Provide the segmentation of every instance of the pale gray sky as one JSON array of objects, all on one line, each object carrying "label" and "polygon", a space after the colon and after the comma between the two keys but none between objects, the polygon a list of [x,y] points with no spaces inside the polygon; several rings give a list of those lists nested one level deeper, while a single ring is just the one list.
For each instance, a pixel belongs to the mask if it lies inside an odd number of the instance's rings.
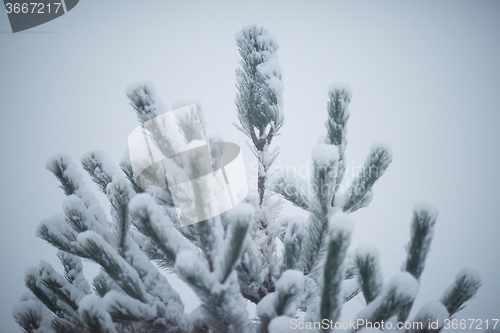
[{"label": "pale gray sky", "polygon": [[[356,225],[352,247],[367,241],[379,246],[386,281],[398,271],[405,256],[404,245],[409,240],[409,225],[415,201],[427,201],[438,207],[440,213],[432,248],[414,309],[439,297],[461,268],[467,266],[480,272],[484,283],[477,296],[456,318],[485,319],[499,318],[500,276],[499,254],[500,250],[500,148],[500,1],[432,1],[410,2],[378,1],[188,1],[184,2],[162,1],[81,1],[71,12],[53,21],[22,33],[10,34],[6,13],[0,13],[1,172],[0,219],[0,333],[20,332],[11,315],[11,308],[24,290],[24,270],[44,259],[60,269],[53,247],[35,237],[35,228],[41,219],[61,212],[63,194],[53,176],[44,169],[46,157],[58,152],[67,152],[78,162],[82,154],[92,149],[105,150],[116,163],[123,154],[130,131],[138,124],[123,92],[129,83],[140,80],[154,81],[159,95],[168,106],[178,99],[193,98],[201,100],[209,131],[242,146],[248,166],[253,160],[244,143],[245,137],[230,124],[235,121],[235,70],[239,58],[233,35],[244,25],[259,24],[270,30],[280,42],[279,55],[284,72],[286,124],[274,143],[282,147],[276,166],[305,166],[319,135],[325,133],[327,89],[332,81],[350,83],[354,95],[351,105],[347,153],[348,162],[355,166],[361,166],[372,142],[383,141],[392,145],[394,156],[390,171],[375,185],[375,197],[370,206],[352,215]],[[352,317],[363,305],[355,299],[344,309],[343,318]],[[187,304],[192,294],[184,293]]]}]

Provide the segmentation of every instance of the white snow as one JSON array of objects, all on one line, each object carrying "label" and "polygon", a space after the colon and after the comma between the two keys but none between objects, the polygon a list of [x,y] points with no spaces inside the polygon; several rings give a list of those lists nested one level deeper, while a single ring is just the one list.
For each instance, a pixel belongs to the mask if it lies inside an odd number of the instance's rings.
[{"label": "white snow", "polygon": [[327,144],[329,142],[328,138],[326,134],[322,134],[324,135],[320,135],[317,139],[317,145],[323,144]]},{"label": "white snow", "polygon": [[277,39],[268,31],[264,28],[256,25],[249,25],[245,26],[239,31],[235,34],[235,38],[238,40],[246,39],[244,34],[255,29],[257,32],[261,32],[262,30],[262,34],[257,36],[257,40],[261,43],[271,44],[274,45],[278,45]]},{"label": "white snow", "polygon": [[336,146],[327,144],[319,144],[313,148],[312,154],[312,158],[315,163],[320,166],[328,166],[332,164],[337,161],[338,161],[339,157],[338,149]]},{"label": "white snow", "polygon": [[290,321],[292,318],[285,316],[278,316],[280,317],[273,318],[269,324],[268,327],[268,332],[271,333],[289,333],[294,332],[297,330],[291,328]]},{"label": "white snow", "polygon": [[144,320],[150,320],[155,318],[156,314],[155,309],[150,306],[128,296],[122,293],[115,291],[110,291],[104,296],[103,301],[104,306],[108,312],[115,311],[126,313],[131,313],[135,316]]},{"label": "white snow", "polygon": [[282,80],[282,69],[279,61],[275,52],[271,57],[264,62],[258,65],[257,69],[261,75],[265,78],[265,80],[269,87],[274,91],[277,96],[278,104],[280,104],[282,100],[284,86]]},{"label": "white snow", "polygon": [[370,152],[373,153],[378,150],[384,150],[388,153],[390,158],[392,159],[392,150],[391,146],[387,143],[383,142],[377,142],[373,143],[370,149]]},{"label": "white snow", "polygon": [[397,294],[411,298],[412,300],[416,298],[418,291],[418,287],[419,285],[417,281],[410,273],[406,272],[401,272],[397,274],[388,282],[387,289],[394,289]]},{"label": "white snow", "polygon": [[82,199],[75,195],[70,195],[64,199],[63,204],[63,211],[68,218],[76,214],[81,215],[76,217],[77,219],[81,219],[86,228],[101,233],[103,232],[102,227],[98,224],[93,215],[89,212]]},{"label": "white snow", "polygon": [[343,233],[350,234],[353,232],[354,228],[354,224],[352,220],[348,214],[338,212],[329,215],[329,230],[336,233]]},{"label": "white snow", "polygon": [[98,321],[100,325],[106,329],[105,333],[115,333],[116,331],[112,319],[110,315],[107,311],[102,300],[103,299],[96,295],[88,295],[81,300],[79,304],[79,310],[80,316],[90,315],[93,319]]},{"label": "white snow", "polygon": [[304,276],[302,272],[297,270],[291,270],[291,269],[284,272],[276,283],[276,290],[279,292],[289,293],[295,290],[301,290],[304,283]]},{"label": "white snow", "polygon": [[357,319],[366,319],[369,321],[371,321],[374,314],[378,308],[382,305],[386,298],[389,293],[395,293],[397,298],[408,298],[411,302],[416,298],[418,290],[418,283],[416,279],[410,274],[406,272],[402,272],[395,275],[387,284],[379,296],[357,314]]},{"label": "white snow", "polygon": [[184,250],[177,254],[175,264],[177,268],[183,270],[187,272],[189,271],[194,273],[199,272],[206,276],[207,273],[209,273],[208,267],[201,261],[196,252],[188,250]]},{"label": "white snow", "polygon": [[91,160],[97,163],[101,164],[101,168],[94,170],[97,174],[102,173],[109,175],[114,175],[120,173],[120,170],[116,167],[114,163],[111,162],[108,156],[105,152],[98,150],[92,150],[82,155],[81,159],[82,163],[85,160]]},{"label": "white snow", "polygon": [[379,258],[379,251],[377,247],[372,244],[366,243],[364,243],[359,245],[356,249],[355,254],[358,257],[370,257]]},{"label": "white snow", "polygon": [[42,315],[42,311],[43,305],[39,301],[33,300],[27,300],[16,303],[13,307],[12,312],[13,317],[16,319],[20,318],[30,312],[32,316],[36,317],[41,319]]},{"label": "white snow", "polygon": [[344,207],[347,202],[347,201],[349,198],[348,193],[347,191],[342,189],[343,188],[341,185],[335,194],[334,204],[334,208],[341,209]]},{"label": "white snow", "polygon": [[419,202],[414,205],[414,212],[417,213],[422,212],[426,212],[429,217],[435,220],[438,216],[438,210],[434,205],[424,202]]},{"label": "white snow", "polygon": [[445,306],[439,301],[434,300],[429,302],[420,309],[417,314],[413,320],[413,322],[421,322],[424,326],[430,322],[428,321],[434,322],[438,321],[439,327],[443,327],[445,323],[444,321],[449,318],[449,314]]},{"label": "white snow", "polygon": [[[87,232],[80,233],[77,238],[78,243],[84,248],[88,247],[91,242],[96,244],[107,255],[102,257],[103,260],[109,257],[112,258],[113,264],[118,266],[122,271],[128,278],[126,283],[133,283],[135,288],[137,288],[142,298],[149,299],[150,295],[146,293],[146,289],[138,274],[138,272],[132,267],[118,254],[116,250],[109,245],[101,236],[96,233],[92,231],[85,231]],[[115,281],[119,284],[125,281]]]},{"label": "white snow", "polygon": [[463,268],[462,268],[458,274],[457,274],[455,279],[458,280],[462,278],[463,276],[467,280],[481,281],[481,277],[480,273],[472,269],[465,267]]},{"label": "white snow", "polygon": [[90,213],[94,215],[95,219],[104,227],[108,227],[109,224],[107,220],[106,215],[103,209],[100,205],[94,194],[86,185],[82,178],[82,175],[71,159],[67,154],[57,154],[46,160],[46,168],[52,172],[56,172],[56,166],[62,167],[66,168],[62,171],[64,177],[70,180],[73,184],[75,188],[75,195],[82,199]]},{"label": "white snow", "polygon": [[342,92],[343,90],[346,94],[347,93],[349,101],[352,97],[352,90],[350,86],[350,85],[340,82],[334,82],[329,86],[329,90],[328,91],[332,93],[336,91]]},{"label": "white snow", "polygon": [[137,81],[127,85],[127,86],[125,90],[126,94],[126,95],[130,95],[134,94],[135,91],[142,90],[139,88],[143,87],[147,88],[149,91],[154,92],[155,90],[155,86],[152,82],[148,81]]},{"label": "white snow", "polygon": [[141,218],[144,218],[143,214],[147,214],[151,223],[151,226],[158,235],[164,240],[165,244],[173,249],[176,253],[186,249],[193,249],[193,246],[185,240],[181,234],[176,230],[171,220],[165,215],[160,207],[155,203],[153,198],[147,194],[139,194],[132,198],[129,204],[129,209],[135,224],[140,229],[144,227],[141,223]]}]

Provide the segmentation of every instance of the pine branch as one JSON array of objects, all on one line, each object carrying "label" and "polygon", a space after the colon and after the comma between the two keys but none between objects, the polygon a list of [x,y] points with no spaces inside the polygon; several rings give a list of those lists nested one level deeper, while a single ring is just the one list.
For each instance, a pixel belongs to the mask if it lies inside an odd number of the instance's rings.
[{"label": "pine branch", "polygon": [[170,259],[154,242],[149,239],[144,243],[141,249],[148,257],[151,261],[155,262],[158,266],[168,273],[174,272],[174,266],[175,262]]},{"label": "pine branch", "polygon": [[55,333],[69,333],[67,332],[76,333],[95,333],[93,332],[89,332],[88,329],[87,325],[86,325],[81,322],[77,324],[71,322],[65,319],[59,318],[54,318],[51,322],[51,326],[55,331]]},{"label": "pine branch", "polygon": [[76,172],[76,167],[68,156],[62,154],[47,160],[46,168],[53,173],[60,183],[60,187],[64,192],[67,196],[74,194],[79,187],[79,183],[81,180],[80,174]]},{"label": "pine branch", "polygon": [[405,262],[403,265],[404,270],[411,273],[418,281],[425,267],[425,261],[428,255],[434,233],[434,229],[437,217],[437,210],[433,207],[427,204],[417,204],[414,209],[414,213],[411,226],[411,237],[410,242],[406,245],[407,257]]},{"label": "pine branch", "polygon": [[[403,272],[398,274],[389,281],[379,296],[378,296],[362,310],[358,313],[356,322],[364,323],[365,324],[369,322],[374,323],[379,323],[382,321],[386,321],[391,317],[399,312],[401,308],[413,301],[416,296],[418,288],[418,283],[415,278],[406,272]],[[365,322],[360,322],[362,320]]]},{"label": "pine branch", "polygon": [[56,294],[46,286],[43,282],[40,277],[40,271],[35,267],[31,267],[25,274],[25,282],[26,286],[33,294],[33,295],[45,305],[49,311],[62,318],[75,317],[76,313],[72,308],[65,303],[60,301]]},{"label": "pine branch", "polygon": [[[335,194],[343,179],[345,170],[345,152],[347,141],[347,122],[350,115],[349,106],[352,96],[352,94],[349,86],[336,83],[330,86],[328,94],[329,100],[327,104],[328,119],[325,123],[327,130],[327,138],[325,143],[335,145],[338,149],[339,156],[337,170],[337,178],[333,186],[333,193]],[[333,207],[335,198],[333,194],[331,203]]]},{"label": "pine branch", "polygon": [[369,245],[362,245],[357,248],[355,261],[358,272],[357,278],[367,305],[373,301],[378,296],[379,296],[383,288],[383,280],[379,264],[378,253],[377,249]]},{"label": "pine branch", "polygon": [[66,216],[66,222],[78,233],[84,232],[88,230],[92,230],[101,235],[105,235],[107,232],[107,228],[103,227],[96,219],[95,216],[89,208],[87,207],[82,199],[75,195],[71,195],[66,197],[63,203],[63,210]]},{"label": "pine branch", "polygon": [[94,216],[97,221],[104,227],[108,227],[109,223],[107,222],[106,215],[93,193],[86,185],[82,178],[81,174],[69,156],[64,154],[60,154],[48,159],[46,163],[46,168],[54,174],[61,184],[61,187],[67,196],[75,195],[83,201],[85,205]]},{"label": "pine branch", "polygon": [[42,309],[42,305],[39,301],[33,300],[28,300],[21,301],[13,306],[13,316],[17,324],[27,333],[34,333],[34,331],[39,329],[40,327],[43,316]]},{"label": "pine branch", "polygon": [[130,101],[130,105],[132,106],[135,111],[137,116],[140,123],[143,124],[148,121],[159,115],[161,111],[158,109],[158,105],[156,99],[154,95],[154,88],[152,85],[145,83],[141,83],[137,84],[131,85],[127,88],[127,92],[126,94]]},{"label": "pine branch", "polygon": [[[290,202],[294,205],[303,209],[310,212],[309,200],[304,192],[301,187],[297,188],[294,183],[298,183],[300,179],[289,180],[285,180],[282,176],[272,181],[270,189],[278,194]],[[307,185],[305,184],[301,184],[302,186]]]},{"label": "pine branch", "polygon": [[252,26],[244,29],[235,37],[241,58],[240,62],[241,68],[236,71],[238,92],[236,102],[240,125],[239,129],[248,136],[259,153],[259,160],[260,164],[258,178],[259,204],[263,204],[265,191],[266,173],[274,158],[267,158],[267,149],[273,138],[278,132],[283,123],[281,69],[275,53],[278,47],[277,43],[272,35],[262,27]]},{"label": "pine branch", "polygon": [[302,252],[302,244],[306,231],[306,225],[307,221],[301,216],[296,216],[285,222],[283,222],[287,224],[286,232],[284,237],[283,246],[284,244],[282,259],[281,269],[281,273],[287,270],[292,269],[300,269],[300,260]]},{"label": "pine branch", "polygon": [[111,291],[116,284],[112,280],[106,272],[102,269],[101,269],[98,274],[94,277],[93,281],[93,285],[95,293],[100,296],[103,297],[110,291]]},{"label": "pine branch", "polygon": [[46,241],[58,249],[78,256],[81,254],[81,250],[78,247],[76,242],[77,234],[66,222],[62,214],[54,217],[50,219],[46,219],[41,221],[37,228],[36,235],[42,239]]},{"label": "pine branch", "polygon": [[84,251],[85,257],[91,259],[100,265],[122,290],[130,296],[141,301],[146,302],[148,298],[145,287],[138,274],[125,260],[118,255],[118,253],[97,234],[91,231],[88,231],[78,236],[78,242]]},{"label": "pine branch", "polygon": [[176,257],[177,253],[184,249],[189,249],[190,247],[184,240],[167,216],[164,215],[160,208],[156,205],[151,197],[145,194],[141,194],[134,197],[131,201],[129,207],[133,225],[142,233],[150,238],[155,244],[164,254],[169,261],[174,262]]},{"label": "pine branch", "polygon": [[244,333],[253,331],[250,322],[246,308],[245,302],[241,294],[234,274],[223,284],[221,284],[215,274],[210,272],[207,262],[198,257],[197,254],[191,251],[185,250],[178,254],[176,262],[176,271],[183,280],[193,288],[202,303],[201,307],[205,322],[213,332],[229,333],[236,332],[240,332]]},{"label": "pine branch", "polygon": [[258,305],[257,309],[260,320],[259,331],[261,333],[268,333],[268,326],[273,318],[284,315],[290,317],[294,315],[297,307],[300,302],[300,298],[303,291],[304,277],[302,272],[294,270],[287,270],[282,275],[276,284],[276,291],[265,296]]},{"label": "pine branch", "polygon": [[115,177],[107,186],[106,193],[112,207],[111,212],[113,219],[115,231],[117,235],[119,251],[123,257],[127,249],[127,239],[130,227],[130,218],[128,206],[130,200],[134,195],[133,190],[123,177]]},{"label": "pine branch", "polygon": [[156,310],[151,308],[150,306],[128,296],[115,291],[111,291],[103,297],[103,304],[107,312],[110,314],[114,321],[125,322],[148,321],[152,322],[156,314]]},{"label": "pine branch", "polygon": [[215,231],[215,226],[216,218],[212,218],[196,223],[195,226],[197,233],[198,238],[197,243],[198,247],[202,250],[203,255],[208,264],[210,272],[214,272],[215,266],[215,260],[217,248],[217,237]]},{"label": "pine branch", "polygon": [[271,122],[275,132],[281,127],[283,119],[279,109],[275,110],[273,106],[280,107],[281,101],[281,88],[279,84],[281,81],[281,74],[276,59],[275,53],[278,47],[277,43],[269,32],[263,28],[255,26],[246,27],[235,37],[241,58],[240,62],[241,68],[236,71],[238,92],[236,103],[238,110],[238,117],[240,121],[242,131],[253,140],[255,145],[260,138],[256,138],[254,129],[263,131]]},{"label": "pine branch", "polygon": [[220,256],[218,256],[219,260],[220,281],[223,285],[234,269],[240,259],[243,248],[246,242],[246,237],[249,229],[254,219],[254,209],[250,204],[242,203],[226,214],[226,218],[230,221],[228,227],[227,234],[222,246],[222,252]]},{"label": "pine branch", "polygon": [[452,285],[445,290],[440,300],[445,306],[449,313],[450,318],[465,307],[466,302],[474,298],[478,290],[482,285],[481,278],[478,273],[470,269],[464,268],[457,275]]},{"label": "pine branch", "polygon": [[[405,333],[437,333],[443,328],[445,324],[445,320],[449,318],[449,314],[446,308],[443,304],[438,301],[431,301],[422,307],[413,319],[412,321],[413,325],[412,329],[407,329]],[[437,323],[437,326],[431,325],[431,323]],[[420,327],[418,326],[420,323]]]},{"label": "pine branch", "polygon": [[353,290],[345,293],[343,297],[343,303],[347,303],[348,302],[358,295],[362,290],[360,288],[356,288]]},{"label": "pine branch", "polygon": [[336,171],[338,159],[338,149],[332,145],[321,144],[315,147],[312,154],[313,160],[313,173],[311,181],[314,194],[309,205],[311,208],[310,220],[306,236],[303,256],[301,257],[303,270],[306,275],[312,275],[316,280],[317,276],[316,269],[322,256],[322,251],[325,238],[328,227],[328,214],[333,194],[333,188],[337,178]]},{"label": "pine branch", "polygon": [[320,212],[314,210],[309,217],[307,232],[303,242],[304,246],[303,252],[300,258],[300,263],[305,275],[310,275],[316,266],[320,257],[320,252],[324,242],[324,238],[327,230],[328,222],[327,217]]},{"label": "pine branch", "polygon": [[79,300],[85,296],[86,294],[77,288],[72,284],[68,282],[59,274],[53,269],[51,265],[45,262],[41,261],[39,265],[39,270],[40,280],[46,288],[52,292],[58,299],[66,304],[73,310],[76,312],[78,308],[78,304]]},{"label": "pine branch", "polygon": [[374,145],[371,150],[366,160],[363,168],[348,189],[348,199],[343,209],[347,212],[354,212],[360,208],[365,207],[369,204],[372,198],[372,188],[375,183],[385,172],[387,170],[392,159],[392,155],[388,147],[383,145]]},{"label": "pine branch", "polygon": [[[421,203],[414,206],[414,213],[411,226],[411,235],[410,242],[406,245],[407,257],[401,268],[411,274],[419,281],[422,273],[425,267],[425,262],[430,251],[431,244],[434,233],[434,228],[438,214],[436,209],[430,205]],[[413,303],[410,303],[403,308],[398,316],[399,321],[404,322],[408,317],[412,307]]]},{"label": "pine branch", "polygon": [[102,300],[99,296],[93,295],[88,295],[80,302],[79,307],[79,312],[82,319],[89,328],[90,332],[95,333],[117,333],[111,317],[109,313],[106,310]]},{"label": "pine branch", "polygon": [[268,294],[268,290],[264,286],[264,282],[263,271],[267,277],[266,267],[264,265],[264,259],[261,252],[257,248],[254,241],[249,241],[244,248],[240,263],[236,268],[238,275],[238,281],[242,295],[246,299],[256,304],[258,304],[263,297]]},{"label": "pine branch", "polygon": [[130,183],[136,193],[143,193],[145,190],[137,184],[137,183],[134,176],[132,166],[130,162],[130,159],[127,152],[124,157],[120,163],[120,167],[124,173],[127,179]]},{"label": "pine branch", "polygon": [[[352,223],[347,215],[337,213],[332,216],[329,221],[328,235],[326,240],[325,257],[323,262],[322,275],[320,281],[320,305],[319,310],[320,320],[327,319],[336,322],[339,317],[343,302],[342,287],[342,282],[344,279],[345,273],[343,269],[343,265],[349,244],[352,231]],[[323,329],[324,333],[330,331]]]},{"label": "pine branch", "polygon": [[83,167],[89,174],[92,180],[99,188],[106,195],[106,188],[109,183],[111,183],[115,171],[108,161],[106,156],[103,152],[97,151],[92,151],[82,156],[81,161]]}]

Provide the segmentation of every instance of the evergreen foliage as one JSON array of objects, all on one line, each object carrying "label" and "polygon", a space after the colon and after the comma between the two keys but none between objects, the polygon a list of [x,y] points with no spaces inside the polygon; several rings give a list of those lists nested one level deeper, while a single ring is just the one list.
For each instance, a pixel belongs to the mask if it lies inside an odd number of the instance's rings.
[{"label": "evergreen foliage", "polygon": [[[386,284],[382,278],[377,250],[367,245],[358,248],[353,259],[348,253],[352,229],[349,214],[369,204],[373,195],[373,186],[388,169],[392,154],[387,146],[379,144],[373,146],[362,169],[344,193],[339,193],[340,184],[344,183],[349,105],[353,96],[348,86],[333,84],[328,91],[326,136],[313,150],[312,179],[272,178],[268,171],[278,155],[278,148],[269,148],[283,124],[282,76],[277,54],[278,42],[265,28],[250,25],[237,34],[236,42],[241,58],[236,74],[238,91],[235,102],[239,121],[238,127],[250,140],[250,146],[259,164],[257,198],[250,196],[233,210],[193,225],[181,226],[168,188],[145,189],[141,180],[134,177],[128,153],[117,168],[100,152],[90,152],[81,158],[82,167],[111,203],[109,217],[84,181],[78,168],[68,156],[61,154],[48,160],[46,168],[54,174],[66,196],[63,205],[63,213],[42,221],[37,230],[38,236],[57,248],[64,271],[61,275],[44,261],[26,272],[25,283],[31,293],[22,296],[13,309],[14,318],[23,330],[30,333],[121,333],[148,332],[205,333],[288,332],[290,319],[303,312],[306,321],[338,320],[344,303],[362,293],[367,305],[356,317],[376,324],[396,316],[403,322],[408,319],[430,248],[437,214],[431,206],[420,204],[415,207],[403,270]],[[452,317],[474,296],[481,285],[479,276],[471,270],[462,270],[440,300],[431,302],[420,310],[413,321]],[[149,84],[137,84],[128,88],[126,93],[144,132],[167,158],[173,151],[169,141],[154,123],[154,118],[166,111]],[[168,283],[168,274],[175,273],[193,290],[202,304],[194,312],[186,314],[180,296]],[[304,210],[309,217],[279,217],[282,200],[271,196],[275,193]],[[199,129],[187,118],[179,124],[186,144],[200,139]],[[90,284],[83,275],[82,258],[96,263],[102,268]],[[215,148],[210,151],[213,170],[217,169],[221,152]],[[247,302],[257,303],[257,318],[249,318]],[[194,175],[202,173],[194,163],[188,171]],[[312,191],[306,192],[298,184],[308,184]]]}]

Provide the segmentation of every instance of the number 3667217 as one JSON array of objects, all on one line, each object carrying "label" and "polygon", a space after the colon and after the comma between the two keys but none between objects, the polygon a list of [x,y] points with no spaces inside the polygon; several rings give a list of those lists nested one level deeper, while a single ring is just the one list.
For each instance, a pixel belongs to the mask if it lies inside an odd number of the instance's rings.
[{"label": "number 3667217", "polygon": [[46,3],[48,4],[40,3],[6,3],[5,5],[7,14],[14,13],[36,13],[40,14],[49,13],[58,13],[59,9],[60,9],[61,3]]}]

